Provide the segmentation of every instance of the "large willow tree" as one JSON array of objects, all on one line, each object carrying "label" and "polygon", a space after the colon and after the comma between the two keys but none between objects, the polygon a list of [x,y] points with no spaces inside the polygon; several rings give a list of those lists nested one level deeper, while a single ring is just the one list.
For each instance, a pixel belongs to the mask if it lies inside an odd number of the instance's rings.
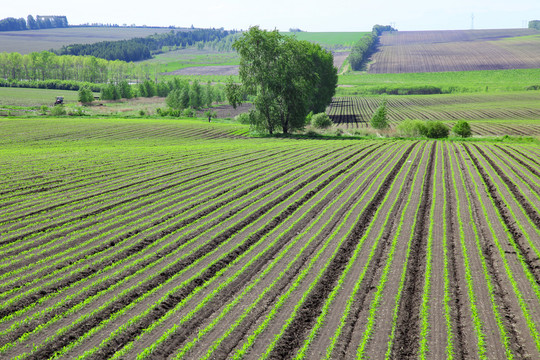
[{"label": "large willow tree", "polygon": [[277,30],[271,31],[262,30],[257,27],[253,27],[240,38],[233,45],[241,57],[239,74],[242,84],[240,89],[231,82],[228,87],[228,99],[234,106],[239,100],[239,93],[255,95],[254,105],[256,109],[256,114],[250,117],[253,125],[272,134],[280,129],[285,134],[304,127],[306,115],[311,111],[322,112],[331,101],[337,84],[337,71],[333,64],[333,57],[331,53],[323,49],[318,45],[280,34]]}]

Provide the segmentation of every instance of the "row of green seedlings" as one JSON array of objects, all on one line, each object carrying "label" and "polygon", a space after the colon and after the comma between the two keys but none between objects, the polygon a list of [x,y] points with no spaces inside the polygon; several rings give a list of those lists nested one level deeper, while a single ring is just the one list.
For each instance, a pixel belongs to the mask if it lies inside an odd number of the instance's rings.
[{"label": "row of green seedlings", "polygon": [[[228,277],[227,284],[220,284],[219,288],[214,291],[194,309],[189,313],[187,317],[182,319],[181,323],[187,321],[214,296],[222,289],[244,272],[244,270],[254,263],[278,243],[283,235],[306,218],[309,219],[308,213],[313,209],[340,185],[342,182],[341,180],[326,192],[325,196],[321,197],[317,196],[319,200],[315,203],[306,211],[304,207],[300,207],[287,217],[290,219],[295,219],[297,214],[301,215],[289,226],[288,230],[283,231],[279,227],[274,229],[259,240],[257,244],[261,244],[271,236],[275,234],[281,234],[266,247],[265,250],[260,251],[243,267],[235,275]],[[231,310],[233,306],[247,294],[253,287],[257,283],[269,272],[288,251],[295,243],[286,245],[286,250],[281,253],[258,278],[255,282],[250,284],[246,290],[231,303],[229,303],[222,314],[218,318],[220,319]],[[158,327],[171,316],[178,312],[176,311],[183,307],[185,303],[182,303],[158,321],[153,323],[152,326],[139,335],[135,341],[147,334]],[[153,344],[151,348],[146,349],[139,357],[151,354],[154,349],[163,341],[174,332],[178,324],[175,328],[162,335],[161,340]],[[121,352],[116,354],[114,359],[122,356],[132,349],[134,342],[130,342]],[[198,331],[201,336],[212,328],[216,323],[215,320],[208,329]],[[220,279],[217,275],[204,286],[209,286],[215,281]],[[253,250],[248,253],[242,254],[242,257],[249,257]],[[258,229],[251,233],[248,237],[252,236],[258,232]],[[259,229],[272,222],[272,219],[264,225],[259,227]],[[229,265],[232,266],[241,259],[239,259]],[[255,249],[257,245],[253,245],[252,249]],[[271,287],[267,288],[268,292]]]},{"label": "row of green seedlings", "polygon": [[[334,251],[325,264],[317,274],[315,278],[309,285],[307,289],[303,292],[300,300],[295,304],[292,312],[282,326],[277,334],[273,336],[271,341],[259,358],[266,359],[271,355],[279,341],[289,326],[297,316],[299,310],[303,305],[325,272],[327,268],[337,254],[343,243],[351,234],[355,226],[348,228],[346,233],[339,238]],[[364,205],[360,210],[358,206],[349,216],[355,216],[353,224],[357,224],[367,208],[380,191],[386,177],[399,158],[403,156],[404,148],[397,152],[391,160],[384,163],[384,168],[378,172],[377,176],[371,183],[369,187],[362,195],[356,204],[364,202]],[[339,288],[361,251],[367,238],[366,233],[369,233],[374,223],[371,221],[362,238],[358,240],[357,246],[349,259],[346,267],[334,289]],[[307,348],[317,333],[317,331],[323,323],[323,318],[319,318],[315,326],[304,341],[303,347],[295,354],[299,358],[305,357]],[[253,345],[255,338],[250,337],[235,354],[236,358],[245,356],[247,350]],[[264,323],[255,331],[261,334],[263,326],[265,329],[276,313],[272,312],[272,317],[267,316]],[[322,314],[326,313],[338,290],[330,294],[326,301],[326,312],[324,309]],[[332,233],[331,238],[336,236],[347,221],[343,221],[337,229]],[[285,302],[287,298],[283,296],[277,306],[282,306]],[[388,191],[392,191],[391,185]]]},{"label": "row of green seedlings", "polygon": [[[12,190],[20,189],[21,193],[12,194],[8,197],[4,197],[5,200],[13,201],[21,195],[25,195],[35,187],[42,187],[51,184],[55,186],[47,186],[48,194],[52,191],[64,192],[69,184],[72,188],[83,185],[91,181],[101,180],[105,177],[109,180],[121,178],[133,173],[137,174],[138,169],[143,169],[147,168],[151,165],[153,169],[166,168],[174,158],[169,154],[158,154],[142,162],[139,154],[138,158],[132,158],[128,155],[123,159],[120,167],[117,159],[105,163],[105,159],[96,159],[93,163],[80,167],[71,167],[63,171],[58,171],[54,172],[54,176],[48,176],[45,182],[43,178],[37,179],[31,184],[20,182],[18,187]],[[192,152],[185,152],[180,156],[175,158],[176,161],[181,160],[185,161],[191,158],[202,157],[204,154],[191,151]],[[35,202],[39,199],[43,199],[43,195],[33,194],[32,200]],[[55,162],[54,167],[60,167],[66,163]],[[84,161],[78,160],[77,165]],[[88,171],[90,167],[93,171]],[[26,200],[23,196],[21,200]],[[98,162],[97,166],[95,162]]]},{"label": "row of green seedlings", "polygon": [[[62,209],[62,215],[56,215],[53,219],[50,211],[46,216],[41,213],[44,211],[38,211],[33,215],[26,216],[25,220],[26,226],[19,221],[14,224],[11,229],[6,229],[6,235],[11,234],[14,236],[20,236],[27,228],[34,229],[38,223],[47,224],[56,219],[60,218],[62,222],[65,222],[65,213],[63,210],[67,208],[65,206],[60,208]],[[80,194],[84,187],[95,189],[94,183],[86,184],[83,183],[78,187],[62,190],[62,192],[68,193],[62,198],[68,198],[70,194],[73,194],[73,190],[76,190]],[[120,186],[126,183],[126,179],[124,176],[118,183],[108,184],[106,186],[113,186],[117,184]],[[11,252],[14,248],[12,243],[8,243],[1,248],[6,249]],[[128,174],[134,177],[142,172],[139,170],[134,170]],[[53,204],[51,201],[51,197],[55,197],[57,194],[47,194],[49,204]],[[71,206],[75,207],[79,205],[80,201],[77,201]],[[43,207],[47,205],[47,201],[45,199]],[[168,164],[164,164],[164,169],[167,169]],[[28,211],[26,208],[21,211]],[[31,205],[36,207],[37,204]],[[72,210],[72,207],[67,209]]]},{"label": "row of green seedlings", "polygon": [[[202,182],[201,185],[193,189],[187,194],[182,193],[173,197],[169,196],[166,198],[168,206],[160,210],[163,206],[160,202],[152,201],[153,205],[147,212],[145,216],[141,216],[140,209],[133,210],[132,212],[124,215],[124,216],[132,214],[131,219],[126,217],[119,219],[112,225],[106,224],[99,228],[92,231],[100,236],[101,239],[105,239],[105,235],[112,233],[118,233],[118,231],[129,226],[131,230],[134,225],[138,225],[144,221],[151,222],[161,215],[167,216],[167,213],[178,206],[186,204],[191,205],[196,204],[200,204],[206,195],[211,195],[213,188],[212,183],[208,184]],[[75,259],[82,257],[77,250],[90,243],[96,241],[91,237],[89,240],[81,244],[75,248],[68,249],[55,255],[58,260],[47,267],[53,269],[61,263],[68,260],[74,263],[73,266],[80,267],[80,263],[75,264]],[[228,178],[218,178],[214,182],[221,180],[228,180],[222,183],[222,185],[229,185],[231,190],[235,188],[237,177],[246,174],[244,173],[230,175]],[[22,271],[18,269],[9,274],[4,274],[1,278],[5,278],[9,275],[8,279],[12,282],[16,279],[13,275]],[[42,265],[48,259],[43,259],[35,263],[34,267],[39,267],[38,271],[42,272],[45,270]],[[271,161],[263,167],[257,169],[259,176],[261,176],[262,172],[270,166],[273,166]],[[83,231],[83,234],[74,234],[72,237],[76,239],[88,234],[90,230]],[[256,179],[246,178],[245,185],[250,185]],[[179,202],[179,198],[190,196],[197,194],[197,197],[188,198]],[[30,266],[23,267],[25,275],[29,273]],[[73,251],[77,256],[70,258],[67,254]],[[201,193],[200,189],[203,185],[206,187],[206,191]],[[50,278],[59,274],[48,272]],[[128,221],[128,224],[120,225],[120,223]],[[107,231],[102,231],[106,228],[110,229]],[[2,293],[2,298],[6,295]],[[288,163],[283,164],[285,167]]]},{"label": "row of green seedlings", "polygon": [[[285,184],[295,178],[295,175],[297,178],[298,174],[296,173],[292,173],[288,178],[284,180],[284,184]],[[254,202],[258,197],[257,193],[256,195],[254,195],[249,199],[245,201],[249,202]],[[156,229],[155,233],[158,233],[162,226],[160,226]],[[209,214],[207,217],[211,218],[212,214]],[[267,196],[268,197],[272,192],[269,192]],[[202,222],[207,219],[201,219]],[[114,256],[114,254],[110,256]]]},{"label": "row of green seedlings", "polygon": [[[540,202],[540,197],[539,190],[534,190],[533,188],[539,189],[540,187],[539,177],[532,172],[532,168],[529,169],[521,163],[520,163],[512,157],[501,150],[497,148],[496,149],[489,147],[490,152],[495,155],[506,165],[504,170],[505,174],[512,173],[528,190],[536,199],[536,201]],[[521,161],[524,159],[520,159]]]},{"label": "row of green seedlings", "polygon": [[[70,205],[74,203],[77,204],[77,200],[67,201],[67,204],[65,200],[69,198],[70,193],[69,193],[63,197],[56,196],[53,201],[45,195],[43,195],[44,203],[33,205],[29,208],[24,208],[14,212],[3,214],[3,216],[15,216],[20,213],[31,220],[33,217],[25,214],[29,212],[38,211],[38,215],[43,210],[43,206],[49,207],[54,205],[56,210],[59,208],[69,210],[71,209],[65,207],[66,205]],[[121,189],[126,187],[126,183],[125,178],[112,183],[106,183],[101,186],[91,188],[91,191],[97,194],[104,194],[100,197],[106,197],[111,192],[111,188],[117,186]],[[139,185],[140,188],[144,188],[144,186],[148,186],[148,182],[155,179],[163,184],[162,175],[151,177],[142,181],[137,181],[130,185],[128,190],[124,190],[124,192],[131,193],[134,191],[131,186]],[[207,171],[204,167],[205,164],[199,164],[195,162],[190,168],[186,162],[186,168],[180,170],[168,171],[172,174],[192,169],[197,169],[197,165],[201,166],[198,171]],[[224,159],[216,159],[210,162],[215,164]],[[87,203],[88,194],[86,194],[81,198]],[[40,209],[34,210],[35,206],[43,205]],[[136,171],[133,175],[137,175]],[[225,154],[225,160],[227,155]]]},{"label": "row of green seedlings", "polygon": [[[168,337],[173,336],[174,332],[167,332],[155,343],[149,349],[145,349],[145,351],[139,355],[139,358],[144,358],[151,355],[154,349],[158,347],[161,342],[165,341]],[[375,171],[373,163],[372,165],[362,171],[355,180],[342,194],[346,194],[351,187],[351,186],[355,185],[360,188],[363,186],[356,183],[358,179],[366,176],[366,172],[369,171],[367,177],[372,176]],[[392,149],[385,148],[384,151],[378,151],[367,158],[363,163],[365,163],[374,159],[382,153],[389,154],[394,152],[395,146],[392,146]],[[297,236],[293,241],[295,243],[300,240],[305,238],[305,234],[311,231],[314,226],[318,226],[319,222],[315,221],[307,229],[303,231],[301,235]],[[187,344],[185,345],[184,349],[179,356],[184,356],[182,355],[201,340],[197,337]],[[235,323],[231,327],[229,331],[232,331],[240,325],[242,320],[250,312],[245,311],[239,320],[238,318]],[[201,337],[210,331],[217,323],[213,322],[205,328],[205,329],[198,333]],[[310,212],[302,211],[299,214],[303,214],[288,228],[291,229],[305,217]],[[332,193],[333,189],[341,185],[345,179],[341,178],[339,182],[332,187],[321,199],[328,196],[328,194]],[[221,318],[227,314],[232,308],[235,305],[230,303],[219,317]],[[318,239],[316,234],[308,242],[303,249],[305,250],[311,244],[314,239]],[[221,344],[220,343],[214,343],[209,352],[213,352]],[[266,290],[270,291],[279,280],[275,280],[270,287]],[[264,294],[257,298],[257,303],[261,300]],[[279,260],[287,252],[283,252],[277,260]],[[296,261],[296,260],[289,264],[288,269]],[[324,229],[322,228],[316,233],[319,234]],[[288,230],[280,232],[282,234],[286,234]],[[322,218],[323,214],[319,214],[318,219]],[[330,239],[328,239],[325,244],[330,244]],[[253,306],[249,305],[252,310],[256,304],[252,304]],[[287,247],[288,250],[290,246],[295,245],[290,243]],[[304,276],[309,272],[304,271],[303,276]],[[280,276],[280,279],[285,273],[284,271]],[[311,207],[314,208],[318,203],[318,202]],[[299,255],[294,258],[298,260]],[[272,263],[277,264],[277,261]],[[207,354],[209,357],[211,354]]]},{"label": "row of green seedlings", "polygon": [[[75,264],[73,265],[75,269],[76,268],[80,267],[80,264]],[[235,199],[235,197],[233,196],[230,198]],[[157,224],[154,224],[155,227]],[[250,185],[250,184],[251,183],[247,184]],[[286,172],[285,170],[284,173]],[[118,228],[117,229],[118,231]],[[116,251],[116,248],[115,249]]]},{"label": "row of green seedlings", "polygon": [[[533,190],[530,185],[523,181],[519,181],[520,177],[513,169],[511,166],[506,168],[501,169],[499,164],[494,167],[489,160],[497,159],[497,155],[488,147],[484,148],[489,152],[484,156],[483,154],[481,158],[485,158],[487,163],[487,168],[491,170],[495,175],[499,182],[494,182],[494,184],[497,188],[498,192],[501,193],[499,183],[501,184],[506,191],[518,206],[532,228],[536,230],[536,235],[540,237],[540,227],[532,222],[532,219],[528,216],[523,203],[515,195],[508,185],[506,181],[502,178],[501,173],[515,185],[519,187],[519,192],[528,205],[533,208],[536,214],[540,214],[539,208],[537,204],[540,204],[540,195]],[[515,176],[511,179],[507,178],[511,174]],[[536,198],[531,198],[527,195],[530,194]],[[512,213],[514,219],[516,214]],[[520,182],[523,186],[519,186]],[[502,198],[505,200],[506,196]],[[522,232],[525,231],[521,228]]]},{"label": "row of green seedlings", "polygon": [[[124,176],[127,171],[135,171],[139,168],[146,168],[150,162],[154,166],[170,160],[170,156],[161,154],[154,159],[141,162],[140,157],[136,159],[127,158],[123,160],[122,167],[118,167],[117,160],[107,163],[101,162],[98,169],[94,163],[81,167],[71,168],[63,172],[55,172],[55,177],[49,177],[44,181],[43,177],[38,178],[34,178],[32,182],[18,180],[14,180],[18,185],[7,190],[13,193],[2,198],[6,201],[14,201],[14,197],[31,194],[35,191],[35,188],[41,188],[46,187],[50,194],[53,189],[57,189],[62,192],[67,185],[72,186],[86,182],[104,179],[102,178],[113,179]],[[88,172],[89,166],[95,170]],[[31,173],[27,169],[24,174]],[[80,159],[76,164],[80,166]],[[55,166],[61,166],[58,162]]]},{"label": "row of green seedlings", "polygon": [[[149,200],[154,205],[160,199],[167,199],[170,195],[169,193],[179,191],[175,188],[170,186],[170,184],[157,195],[151,193],[152,198],[148,200],[146,196],[137,197],[126,202],[124,201],[108,210],[106,210],[95,216],[90,216],[86,218],[87,224],[91,224],[96,219],[102,224],[104,218],[109,212],[114,214],[109,216],[110,219],[113,216],[119,216],[118,212],[113,213],[114,209],[115,210],[125,211],[126,207],[129,205],[133,208],[138,208],[141,204],[148,205]],[[59,227],[66,233],[66,225],[73,223],[77,225],[76,227],[80,227],[80,220],[76,219],[74,221],[68,222]],[[219,170],[226,174],[231,168]],[[35,237],[39,234],[35,234],[35,236],[31,236],[32,242],[36,242]],[[190,180],[182,184],[184,187],[190,184]],[[220,180],[224,178],[219,176],[211,178]],[[9,250],[11,252],[18,249],[16,247]],[[19,247],[25,246],[24,242]],[[200,181],[196,179],[191,182]],[[51,234],[47,233],[48,237]],[[212,180],[208,181],[212,183]]]},{"label": "row of green seedlings", "polygon": [[[205,245],[203,244],[199,244],[201,245],[197,247],[190,252],[191,253],[192,253],[203,246]],[[249,213],[247,216],[235,223],[242,223],[243,219],[250,216]],[[272,198],[271,194],[270,194],[266,197]],[[231,241],[231,239],[227,239],[227,243]],[[186,269],[186,271],[192,268],[191,267],[190,265],[189,269]],[[204,257],[211,255],[212,254],[208,254]],[[198,263],[201,260],[197,260]],[[195,241],[196,241],[196,239],[192,240]],[[218,249],[214,250],[217,251],[217,250]],[[212,253],[214,252],[213,250]],[[190,254],[186,255],[187,256]]]},{"label": "row of green seedlings", "polygon": [[[425,179],[426,174],[425,166],[421,165],[423,159],[427,159],[428,157],[425,152],[429,150],[426,146],[422,152],[418,151],[413,162],[419,164],[415,170],[413,179],[419,179],[409,185],[411,188],[406,191],[409,195],[405,201],[394,236],[391,243],[383,270],[373,298],[369,307],[369,313],[363,333],[362,338],[356,349],[356,356],[359,360],[365,357],[376,326],[379,314],[378,313],[382,300],[385,296],[386,286],[392,266],[397,266],[400,264],[394,264],[394,259],[398,245],[398,240],[402,233],[404,224],[406,218],[410,218],[408,214],[411,204],[412,196],[416,191],[419,182],[423,185],[422,179]],[[370,260],[365,266],[359,279],[356,283],[353,291],[348,299],[346,308],[342,315],[340,323],[331,339],[331,344],[327,347],[326,354],[326,359],[330,359],[335,348],[337,342],[347,319],[351,316],[350,311],[355,298],[361,285],[371,259],[374,249],[370,255]],[[404,189],[406,185],[406,177],[410,175],[410,167],[399,188]],[[377,236],[377,243],[383,235],[384,228],[381,228]],[[389,223],[392,212],[389,211],[384,223]],[[395,198],[392,209],[396,206],[398,198]],[[424,173],[423,177],[419,177],[421,169]]]},{"label": "row of green seedlings", "polygon": [[[487,173],[490,179],[490,183],[494,186],[498,194],[509,194],[509,197],[514,200],[513,203],[520,210],[521,214],[517,214],[511,206],[512,204],[508,202],[508,196],[502,196],[500,197],[505,206],[505,208],[510,214],[512,219],[516,219],[515,223],[518,227],[521,233],[527,242],[527,247],[533,250],[537,257],[540,257],[540,252],[536,246],[534,240],[534,238],[540,237],[540,229],[533,223],[531,218],[528,215],[523,205],[514,195],[506,183],[502,179],[498,173],[489,162],[483,162],[483,168],[491,170],[491,173]],[[534,209],[538,214],[540,212],[531,200],[526,196],[527,191],[519,190],[522,195]],[[526,231],[523,225],[519,219],[524,219],[528,222],[530,231]],[[536,234],[530,234],[531,229]],[[503,189],[507,191],[502,191],[501,184]],[[518,182],[512,182],[515,184]]]},{"label": "row of green seedlings", "polygon": [[[363,245],[368,238],[373,238],[374,240],[367,258],[362,268],[348,299],[339,324],[334,333],[326,350],[326,359],[333,358],[333,352],[349,314],[355,297],[364,281],[368,269],[373,260],[376,250],[383,235],[384,227],[381,226],[377,234],[373,234],[377,220],[384,210],[386,204],[393,194],[393,190],[396,186],[403,190],[407,175],[411,170],[413,163],[418,161],[418,157],[422,146],[417,146],[414,152],[409,156],[410,164],[408,168],[403,167],[393,181],[391,186],[386,195],[361,239],[346,267],[323,306],[321,313],[317,319],[315,326],[312,328],[308,336],[304,341],[302,346],[294,358],[299,359],[309,358],[309,349],[315,342],[327,320],[328,314],[333,307],[333,303],[336,297],[340,295],[344,290],[343,285],[348,276],[353,276],[355,264],[358,264],[358,257],[363,248]],[[364,339],[367,339],[374,323],[372,316],[368,321]],[[382,274],[378,290],[383,289],[387,273],[387,269]],[[389,258],[391,259],[393,255],[396,243],[394,239],[389,252]],[[385,224],[389,223],[392,212],[388,211],[386,215]],[[393,209],[400,197],[395,197],[394,201],[391,207]],[[397,185],[397,181],[403,177],[401,184]],[[374,311],[369,314],[374,316]],[[361,342],[359,349],[363,346]],[[409,201],[412,193],[412,191],[409,196]],[[375,301],[380,298],[376,297]]]},{"label": "row of green seedlings", "polygon": [[[504,273],[512,285],[512,289],[518,301],[519,305],[528,327],[531,335],[535,342],[537,349],[540,349],[540,338],[534,320],[531,316],[529,308],[523,297],[510,266],[499,235],[497,233],[491,220],[488,216],[489,212],[487,206],[491,205],[492,209],[496,209],[493,198],[490,196],[487,205],[483,199],[482,194],[489,193],[487,185],[477,169],[475,174],[480,177],[480,182],[472,181],[476,198],[481,206],[480,214],[484,214],[484,219],[487,224],[493,240],[497,253],[502,261],[504,268]],[[503,315],[500,311],[500,305],[495,298],[494,287],[490,278],[490,274],[485,263],[485,259],[482,255],[482,264],[484,269],[485,280],[489,290],[496,321],[499,329],[501,341],[505,350],[505,354],[508,359],[514,359],[515,355],[512,350],[509,337],[508,332],[503,323]],[[522,266],[523,271],[536,295],[540,301],[540,288],[531,274],[510,233],[500,214],[496,211],[498,223],[504,229],[506,236],[505,240],[512,245]],[[465,158],[473,159],[469,156],[463,154],[464,150],[460,146],[461,161],[465,166],[469,180],[475,179],[471,166]],[[476,233],[477,249],[478,253],[482,254],[482,245]],[[463,175],[460,170],[462,177],[462,181],[464,181]],[[474,220],[470,222],[474,225]]]},{"label": "row of green seedlings", "polygon": [[[341,334],[346,321],[349,316],[354,299],[360,288],[366,275],[374,255],[374,252],[381,238],[383,228],[381,228],[379,234],[373,239],[375,239],[368,257],[352,290],[348,299],[339,323],[334,333],[326,350],[326,359],[334,358],[333,353]],[[311,330],[310,335],[295,358],[304,358],[307,354],[308,347],[314,340],[326,320],[330,308],[334,299],[343,288],[343,282],[350,271],[354,261],[357,260],[358,252],[361,248],[357,248],[353,256],[347,265],[346,269],[338,281],[331,294],[324,304],[322,313],[317,320],[317,325]],[[398,174],[394,180],[392,186],[375,215],[372,224],[375,223],[383,206],[387,201],[398,178],[404,176],[400,188],[402,188],[406,178],[403,174],[410,171],[410,166],[408,170],[402,169]],[[414,153],[410,154],[411,163],[418,161],[421,151],[422,146],[417,146]],[[373,229],[370,225],[360,241],[362,244],[371,234]],[[395,240],[391,247],[389,257],[393,254],[395,246]],[[366,336],[370,335],[370,325],[366,329]],[[386,277],[384,272],[380,282],[384,283]],[[389,218],[391,212],[387,213],[387,221]],[[379,285],[379,291],[384,285]],[[393,205],[397,202],[398,198],[396,198]],[[409,199],[412,193],[411,191]]]},{"label": "row of green seedlings", "polygon": [[[160,181],[154,186],[162,186],[163,190],[174,186],[174,184],[181,184],[188,180],[183,180],[181,175],[175,175],[176,183],[169,183],[175,179],[167,178],[158,180]],[[222,165],[226,168],[215,167],[207,170],[201,170],[207,173],[214,172],[212,173],[224,172],[227,170],[225,165]],[[257,161],[257,157],[258,156],[254,155],[250,157],[244,162],[253,162]],[[232,165],[228,168],[232,168],[240,166],[242,164],[237,164],[238,161],[235,159],[231,161]],[[105,203],[105,207],[110,207],[111,205],[107,203],[107,198],[101,201],[102,204]],[[120,203],[124,203],[131,200],[129,198],[125,198],[120,201]],[[61,218],[60,223],[62,225],[68,222],[68,221]],[[152,190],[154,191],[150,191],[150,195],[152,195],[152,192],[157,192],[157,190]],[[91,205],[95,206],[95,204],[87,204],[87,208]],[[137,198],[142,196],[140,194],[134,197]],[[77,221],[80,219],[78,218],[71,221]],[[191,174],[197,175],[197,171]],[[139,181],[139,183],[144,183],[144,181]],[[72,205],[77,207],[78,204]],[[47,218],[46,220],[42,220],[47,223]],[[240,154],[239,157],[243,157]],[[194,168],[198,168],[196,165]],[[49,224],[48,227],[52,227]],[[180,170],[176,172],[181,172]],[[133,198],[133,196],[130,197]]]},{"label": "row of green seedlings", "polygon": [[[311,273],[316,263],[335,241],[336,235],[345,224],[346,220],[342,221],[340,227],[332,233],[331,237],[322,237],[321,234],[327,229],[331,229],[331,224],[337,218],[342,218],[341,213],[349,209],[344,219],[349,218],[356,209],[352,203],[357,198],[367,196],[364,190],[369,184],[373,185],[372,179],[378,174],[380,175],[380,164],[389,159],[396,151],[394,147],[385,149],[385,156],[374,162],[353,178],[342,179],[349,184],[345,190],[329,204],[318,215],[303,232],[297,235],[281,256],[289,252],[289,247],[302,240],[305,242],[302,248],[273,281],[271,285],[265,287],[263,291],[243,312],[235,321],[226,332],[213,342],[202,359],[210,359],[215,352],[236,328],[240,328],[245,318],[250,314],[269,291],[290,271],[291,267],[301,259],[308,259],[310,255],[305,253],[310,245],[319,239],[324,238],[325,242],[315,256],[311,258],[308,266],[303,269],[287,293],[291,294],[301,283],[306,276]],[[203,336],[213,329],[218,322],[214,321],[198,333],[196,337],[189,342],[176,353],[176,359],[187,357],[190,350],[201,341]],[[274,316],[288,298],[287,294],[283,294],[274,308],[270,313]],[[237,302],[236,300],[227,305],[218,318],[223,318]],[[256,337],[252,335],[253,341],[265,327],[259,327]],[[303,240],[316,229],[316,231],[308,241]],[[322,221],[325,217],[329,220],[321,225]],[[265,321],[269,322],[271,318],[267,317]],[[339,204],[338,208],[334,210],[335,205]],[[356,189],[351,194],[350,189]],[[345,200],[345,194],[349,194]],[[330,216],[326,215],[332,212]]]}]

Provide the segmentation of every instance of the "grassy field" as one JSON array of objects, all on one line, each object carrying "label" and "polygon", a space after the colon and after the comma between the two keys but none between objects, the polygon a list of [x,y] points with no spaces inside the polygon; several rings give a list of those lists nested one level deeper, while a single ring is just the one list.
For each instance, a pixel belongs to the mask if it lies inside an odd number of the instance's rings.
[{"label": "grassy field", "polygon": [[538,267],[540,223],[539,147],[513,142],[500,143],[373,139],[369,140],[245,138],[246,126],[179,119],[105,119],[52,117],[47,119],[0,119],[0,330],[0,357],[8,359],[212,359],[216,358],[277,359],[411,358],[445,358],[518,359],[540,357],[540,299]]},{"label": "grassy field", "polygon": [[540,69],[517,69],[513,70],[497,70],[473,71],[418,73],[384,74],[371,74],[363,72],[352,72],[341,75],[338,80],[338,84],[348,86],[338,89],[338,94],[350,95],[361,94],[369,94],[381,89],[393,89],[428,86],[434,86],[440,88],[443,93],[464,92],[523,91],[530,87],[540,87]]},{"label": "grassy field", "polygon": [[16,88],[0,87],[0,108],[8,106],[25,107],[39,107],[42,105],[53,106],[57,96],[63,96],[66,104],[78,102],[78,92],[75,91],[63,90],[33,89],[27,88]]},{"label": "grassy field", "polygon": [[297,39],[317,43],[324,47],[328,47],[339,48],[339,47],[348,48],[352,47],[362,37],[369,32],[296,32],[294,33],[286,32],[282,34],[290,35],[294,35]]},{"label": "grassy field", "polygon": [[200,50],[192,48],[186,49],[172,51],[156,55],[153,59],[144,61],[143,63],[156,64],[160,64],[159,71],[161,73],[170,72],[188,67],[210,66],[221,65],[239,65],[240,59],[239,55],[235,52],[219,52],[208,50]]},{"label": "grassy field", "polygon": [[80,43],[93,43],[103,41],[110,41],[130,39],[136,37],[144,37],[158,33],[162,33],[171,31],[171,29],[165,28],[116,28],[94,27],[78,27],[73,28],[63,28],[36,30],[5,32],[0,32],[0,50],[7,52],[17,52],[23,54],[40,51],[61,48],[62,46]]}]

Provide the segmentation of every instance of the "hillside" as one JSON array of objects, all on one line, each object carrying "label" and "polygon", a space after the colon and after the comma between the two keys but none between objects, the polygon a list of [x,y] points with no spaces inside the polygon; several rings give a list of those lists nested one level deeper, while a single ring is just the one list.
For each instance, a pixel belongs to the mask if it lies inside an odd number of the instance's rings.
[{"label": "hillside", "polygon": [[85,44],[94,43],[102,41],[108,41],[125,40],[137,37],[144,37],[158,33],[164,33],[172,30],[168,28],[130,28],[100,27],[71,27],[69,28],[63,28],[36,30],[18,31],[0,32],[0,52],[17,52],[23,54],[27,54],[33,52],[54,49],[58,49],[64,46],[74,44]]},{"label": "hillside", "polygon": [[369,66],[368,73],[408,73],[481,70],[522,69],[540,68],[540,32],[532,29],[502,29],[500,30],[463,30],[441,31],[410,31],[387,33],[381,35],[379,49],[372,57],[372,62]]}]

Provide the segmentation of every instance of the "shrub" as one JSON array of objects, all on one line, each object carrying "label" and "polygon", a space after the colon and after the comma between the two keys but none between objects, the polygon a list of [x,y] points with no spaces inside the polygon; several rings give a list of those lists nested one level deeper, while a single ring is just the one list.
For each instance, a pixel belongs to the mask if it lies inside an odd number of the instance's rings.
[{"label": "shrub", "polygon": [[387,117],[386,104],[386,100],[383,100],[382,104],[379,107],[374,114],[370,122],[370,124],[373,128],[378,129],[385,129],[389,127]]},{"label": "shrub", "polygon": [[427,128],[425,123],[420,120],[406,120],[401,122],[400,122],[396,129],[400,136],[409,137],[416,137],[425,136],[427,132]]},{"label": "shrub", "polygon": [[461,120],[456,123],[452,129],[453,132],[458,136],[460,136],[464,138],[469,137],[473,134],[472,133],[470,126],[467,121]]},{"label": "shrub", "polygon": [[196,113],[197,112],[193,109],[191,108],[187,108],[183,110],[183,116],[188,117],[194,117]]},{"label": "shrub", "polygon": [[248,125],[251,123],[250,120],[250,114],[248,113],[241,113],[235,117],[235,120],[242,124],[247,125]]},{"label": "shrub", "polygon": [[45,105],[42,105],[40,109],[42,115],[46,115],[48,110],[50,109]]},{"label": "shrub", "polygon": [[94,101],[94,97],[93,93],[89,88],[85,86],[86,87],[81,87],[78,92],[78,100],[83,104],[88,104]]},{"label": "shrub", "polygon": [[51,110],[51,115],[55,116],[59,116],[66,115],[66,111],[63,105],[55,105]]},{"label": "shrub", "polygon": [[305,123],[306,125],[310,125],[314,114],[313,115],[313,111],[312,111],[306,116]]},{"label": "shrub", "polygon": [[319,129],[325,129],[333,125],[333,123],[329,117],[326,113],[320,113],[313,115],[311,121],[312,126]]},{"label": "shrub", "polygon": [[437,139],[440,138],[447,138],[450,131],[448,127],[441,122],[437,121],[430,121],[426,122],[426,132],[425,136],[429,138]]}]

